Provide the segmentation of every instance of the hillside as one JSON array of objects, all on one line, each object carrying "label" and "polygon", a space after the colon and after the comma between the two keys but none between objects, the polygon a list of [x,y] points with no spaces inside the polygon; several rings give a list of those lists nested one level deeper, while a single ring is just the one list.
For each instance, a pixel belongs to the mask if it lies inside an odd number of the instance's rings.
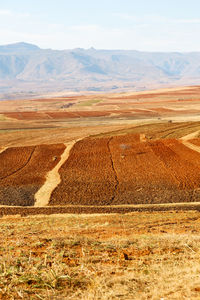
[{"label": "hillside", "polygon": [[196,84],[199,83],[200,67],[200,52],[186,53],[167,53],[145,52],[122,50],[98,50],[91,48],[86,50],[80,48],[69,50],[63,50],[41,49],[35,45],[24,43],[18,43],[9,45],[0,46],[0,99],[18,98],[26,96],[32,97],[42,93],[63,92],[98,91],[103,92],[114,91],[143,90],[153,87]]}]

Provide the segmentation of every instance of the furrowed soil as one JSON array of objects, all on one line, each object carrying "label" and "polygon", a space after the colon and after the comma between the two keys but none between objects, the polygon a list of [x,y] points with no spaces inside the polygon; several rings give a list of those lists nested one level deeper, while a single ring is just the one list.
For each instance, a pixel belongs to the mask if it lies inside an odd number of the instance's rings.
[{"label": "furrowed soil", "polygon": [[199,201],[200,197],[200,168],[199,166],[200,154],[188,148],[179,141],[172,139],[158,140],[152,141],[148,140],[141,142],[141,136],[134,134],[127,134],[101,138],[87,138],[77,143],[72,150],[68,159],[60,169],[61,182],[54,191],[51,196],[49,204],[53,206],[58,205],[101,205],[124,204],[138,204],[192,202]]},{"label": "furrowed soil", "polygon": [[[63,207],[67,205],[98,207],[102,205],[159,204],[165,203],[198,202],[200,198],[199,136],[200,124],[200,103],[199,98],[200,90],[198,86],[173,89],[169,89],[132,93],[66,96],[41,99],[13,101],[0,101],[0,204],[12,206],[34,206],[38,190],[42,191],[41,195],[48,190],[48,196],[44,199],[40,196],[40,201],[35,205],[49,205],[55,212],[55,206]],[[60,158],[63,153],[66,144],[74,145],[63,165],[59,165]],[[58,186],[54,179],[48,180],[48,175],[55,169],[57,178],[62,178]],[[193,144],[189,141],[189,137],[194,140]]]},{"label": "furrowed soil", "polygon": [[45,177],[47,172],[53,168],[59,161],[61,155],[65,148],[64,144],[59,144],[55,145],[43,145],[31,147],[26,147],[10,148],[0,154],[0,163],[1,167],[0,172],[0,205],[13,205],[29,206],[34,205],[34,196],[37,191],[42,185],[45,181]]},{"label": "furrowed soil", "polygon": [[109,150],[109,138],[103,138],[101,139],[87,139],[77,142],[71,151],[69,158],[60,169],[61,183],[52,193],[49,204],[52,205],[77,204],[83,204],[87,205],[91,204],[103,204],[109,202],[112,197],[115,188],[116,182],[115,174],[113,172],[113,168]]},{"label": "furrowed soil", "polygon": [[[199,123],[189,123],[166,123],[143,125],[113,131],[103,134],[95,135],[76,142],[72,137],[70,143],[74,144],[66,161],[58,170],[61,181],[57,186],[52,182],[53,188],[49,187],[51,191],[49,203],[45,201],[46,205],[54,206],[77,205],[86,205],[139,204],[149,204],[189,202],[200,201],[200,169],[199,165],[200,153],[189,148],[182,140],[176,139],[185,136],[189,137],[199,130]],[[35,196],[38,190],[44,185],[48,172],[58,165],[60,158],[66,146],[62,144],[54,144],[25,147],[6,148],[0,154],[0,205],[33,206],[35,202]],[[198,137],[194,141],[198,145]]]}]

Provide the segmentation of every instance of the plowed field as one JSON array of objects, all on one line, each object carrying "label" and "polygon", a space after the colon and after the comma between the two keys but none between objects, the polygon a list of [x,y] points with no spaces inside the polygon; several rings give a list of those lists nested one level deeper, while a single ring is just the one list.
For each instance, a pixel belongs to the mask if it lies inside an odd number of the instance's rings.
[{"label": "plowed field", "polygon": [[50,200],[50,205],[66,205],[64,204],[86,205],[134,204],[149,203],[188,202],[199,201],[200,197],[200,168],[199,164],[200,158],[200,154],[188,148],[175,139],[154,141],[148,141],[140,142],[140,135],[128,134],[98,139],[92,138],[85,139],[76,144],[71,153],[68,160],[60,169],[60,173],[62,181],[54,191]]},{"label": "plowed field", "polygon": [[58,162],[60,160],[60,156],[66,147],[62,144],[55,145],[42,145],[34,147],[25,147],[11,148],[0,154],[0,163],[1,167],[0,172],[0,205],[16,205],[29,206],[34,204],[34,196],[37,191],[45,181],[45,177],[48,171],[52,169]]},{"label": "plowed field", "polygon": [[0,166],[1,164],[0,173],[0,180],[1,180],[13,174],[24,167],[27,163],[31,157],[35,148],[36,147],[20,147],[22,148],[16,147],[12,147],[14,148],[9,148],[0,154]]},{"label": "plowed field", "polygon": [[169,202],[171,191],[177,188],[172,175],[150,148],[147,142],[140,143],[140,142],[135,143],[130,136],[123,136],[115,137],[111,140],[110,147],[112,155],[113,163],[114,164],[118,180],[118,184],[113,203],[136,203],[161,203],[167,199]]},{"label": "plowed field", "polygon": [[[58,170],[61,182],[53,187],[49,202],[50,206],[80,205],[97,206],[104,205],[155,204],[189,202],[198,202],[200,198],[200,153],[193,150],[179,140],[172,138],[168,139],[169,136],[183,136],[199,130],[199,124],[191,123],[177,124],[163,123],[130,128],[89,137],[75,143],[66,161]],[[45,182],[47,174],[57,165],[65,148],[65,144],[55,144],[24,147],[7,148],[0,155],[0,205],[25,206],[33,206],[35,202],[35,195]],[[194,139],[193,144],[200,145],[199,139]]]},{"label": "plowed field", "polygon": [[71,152],[70,156],[65,164],[60,168],[61,184],[56,188],[52,194],[50,202],[51,205],[80,204],[99,204],[110,203],[113,196],[116,183],[115,175],[113,171],[112,162],[110,156],[108,142],[109,144],[109,138],[104,138],[100,139],[85,139],[83,143],[82,141],[77,142]]}]

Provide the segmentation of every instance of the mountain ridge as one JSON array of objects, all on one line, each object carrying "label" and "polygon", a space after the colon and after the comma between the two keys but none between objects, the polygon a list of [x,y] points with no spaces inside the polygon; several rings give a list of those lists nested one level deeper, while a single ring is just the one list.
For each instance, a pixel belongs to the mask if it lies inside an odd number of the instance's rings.
[{"label": "mountain ridge", "polygon": [[189,84],[198,84],[200,75],[200,52],[148,52],[133,50],[99,50],[92,48],[87,49],[79,48],[62,50],[42,49],[35,45],[23,42],[12,44],[4,45],[0,45],[0,98],[9,98],[13,93],[37,94],[67,90],[65,91],[77,92],[82,90],[106,92],[115,90],[119,91],[130,90],[143,90],[152,87],[162,87]]}]

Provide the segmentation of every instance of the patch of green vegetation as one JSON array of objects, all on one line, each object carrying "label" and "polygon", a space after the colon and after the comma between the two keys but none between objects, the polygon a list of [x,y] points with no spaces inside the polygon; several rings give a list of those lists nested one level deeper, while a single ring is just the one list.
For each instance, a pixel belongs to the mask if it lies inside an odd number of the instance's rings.
[{"label": "patch of green vegetation", "polygon": [[6,120],[6,118],[4,114],[0,114],[0,121],[2,121]]},{"label": "patch of green vegetation", "polygon": [[102,101],[102,99],[90,99],[92,100],[88,100],[83,102],[78,103],[77,106],[93,106],[91,105],[96,104]]}]

